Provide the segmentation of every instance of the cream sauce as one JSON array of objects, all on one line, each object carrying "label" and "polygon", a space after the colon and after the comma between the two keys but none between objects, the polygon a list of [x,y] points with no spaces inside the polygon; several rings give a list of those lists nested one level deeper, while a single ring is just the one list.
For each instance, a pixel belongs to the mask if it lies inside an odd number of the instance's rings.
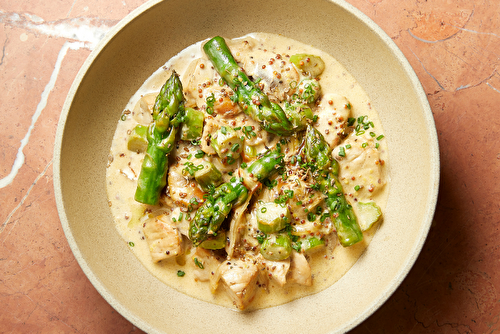
[{"label": "cream sauce", "polygon": [[[150,120],[149,109],[156,94],[174,69],[182,76],[194,59],[199,58],[206,59],[201,50],[200,42],[189,47],[171,59],[161,68],[156,71],[131,98],[117,127],[112,144],[107,171],[107,188],[110,208],[119,232],[132,251],[150,272],[166,284],[181,292],[202,300],[234,308],[232,301],[220,288],[215,293],[211,293],[209,282],[193,279],[200,276],[200,269],[193,264],[194,250],[175,259],[153,263],[142,227],[145,210],[162,210],[136,202],[133,197],[144,154],[128,151],[127,146],[127,139],[132,129],[139,123],[147,124]],[[338,146],[333,152],[334,157],[339,160],[341,181],[348,199],[353,204],[356,213],[355,201],[374,200],[384,212],[388,191],[388,185],[383,185],[390,180],[386,173],[388,160],[386,142],[369,136],[368,132],[363,136],[355,137],[353,133],[341,144],[347,153],[345,158],[339,156]],[[287,284],[282,287],[274,280],[270,280],[268,290],[258,289],[255,297],[248,309],[258,309],[285,303],[297,298],[318,292],[332,285],[348,271],[366,249],[378,226],[374,226],[364,233],[364,240],[356,245],[346,248],[339,245],[330,244],[325,252],[317,252],[308,257],[312,272],[313,286],[303,286],[296,284]],[[383,134],[381,123],[367,95],[362,88],[340,63],[327,54],[315,48],[281,36],[263,33],[254,33],[249,36],[259,41],[270,55],[278,54],[289,55],[304,53],[320,56],[326,65],[320,81],[323,92],[336,94],[346,97],[352,107],[352,117],[367,116],[374,126],[370,131],[375,131],[377,136]],[[355,158],[349,160],[349,149],[360,148],[365,141],[375,150],[374,146],[378,143],[376,150],[379,155],[376,164],[356,164]],[[376,175],[369,180],[376,183],[376,191],[369,191],[368,186],[354,191],[358,175]],[[326,119],[320,119],[316,127],[323,132]],[[249,37],[245,36],[228,42],[229,47]],[[177,275],[179,269],[186,273],[182,278]],[[179,210],[174,210],[171,215],[179,216]],[[347,142],[352,146],[348,149],[344,148]]]}]

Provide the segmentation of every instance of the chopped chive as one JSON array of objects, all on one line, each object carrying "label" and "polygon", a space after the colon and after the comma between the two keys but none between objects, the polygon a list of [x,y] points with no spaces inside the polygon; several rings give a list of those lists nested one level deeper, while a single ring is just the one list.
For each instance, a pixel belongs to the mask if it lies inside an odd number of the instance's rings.
[{"label": "chopped chive", "polygon": [[196,158],[202,158],[205,154],[205,152],[201,150],[197,150],[197,153],[195,155]]},{"label": "chopped chive", "polygon": [[358,186],[357,184],[354,188],[355,191],[358,191],[360,188],[359,184]]},{"label": "chopped chive", "polygon": [[221,129],[221,133],[225,135],[227,134],[227,130],[225,126],[222,126]]},{"label": "chopped chive", "polygon": [[366,142],[361,145],[363,146],[361,147],[366,148],[368,144]]},{"label": "chopped chive", "polygon": [[378,149],[379,147],[379,143],[376,143],[375,147]]},{"label": "chopped chive", "polygon": [[246,168],[247,166],[248,165],[244,162],[242,162],[241,165],[242,168]]},{"label": "chopped chive", "polygon": [[183,277],[185,274],[185,272],[181,270],[178,270],[177,273],[178,278],[179,277]]},{"label": "chopped chive", "polygon": [[369,133],[371,137],[375,137],[377,135],[373,132],[371,132]]},{"label": "chopped chive", "polygon": [[344,157],[345,157],[346,153],[345,155],[345,150],[343,146],[342,145],[339,149],[339,156]]},{"label": "chopped chive", "polygon": [[375,139],[380,140],[384,138],[384,135],[380,135]]},{"label": "chopped chive", "polygon": [[136,245],[131,241],[127,244],[131,247],[134,247]]},{"label": "chopped chive", "polygon": [[350,149],[351,147],[350,143],[349,145],[348,143],[345,147],[346,149]]},{"label": "chopped chive", "polygon": [[232,153],[233,152],[236,152],[239,148],[240,144],[239,146],[239,143],[235,143],[231,148]]},{"label": "chopped chive", "polygon": [[204,267],[202,263],[201,263],[195,256],[194,261],[196,265],[197,266],[201,269],[204,269]]}]

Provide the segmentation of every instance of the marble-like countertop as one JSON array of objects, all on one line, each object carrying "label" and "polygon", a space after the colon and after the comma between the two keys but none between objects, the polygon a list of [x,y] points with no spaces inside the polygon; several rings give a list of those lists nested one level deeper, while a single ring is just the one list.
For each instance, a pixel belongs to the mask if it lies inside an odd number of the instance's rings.
[{"label": "marble-like countertop", "polygon": [[[429,236],[415,265],[399,288],[381,308],[355,329],[353,333],[493,333],[500,329],[500,273],[500,76],[497,70],[500,60],[500,5],[499,1],[471,0],[347,0],[374,20],[399,46],[415,70],[427,94],[435,119],[440,144],[441,174],[440,192],[434,221]],[[61,109],[70,86],[80,67],[102,36],[121,19],[144,2],[140,0],[95,0],[23,1],[3,0],[0,6],[0,333],[118,333],[141,332],[119,314],[101,297],[82,272],[71,252],[61,227],[54,198],[52,165],[54,138]]]}]

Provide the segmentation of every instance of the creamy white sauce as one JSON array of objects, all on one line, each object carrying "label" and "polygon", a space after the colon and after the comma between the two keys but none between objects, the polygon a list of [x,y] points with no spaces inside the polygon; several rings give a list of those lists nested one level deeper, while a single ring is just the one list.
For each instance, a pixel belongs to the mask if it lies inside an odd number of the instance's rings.
[{"label": "creamy white sauce", "polygon": [[[119,232],[129,245],[131,250],[150,272],[166,284],[177,290],[199,299],[234,308],[231,299],[219,288],[215,294],[211,293],[209,283],[195,280],[195,273],[198,269],[192,263],[193,254],[186,254],[175,259],[153,263],[142,229],[143,214],[146,209],[156,209],[136,202],[133,198],[139,173],[144,155],[129,151],[127,147],[128,132],[136,126],[140,110],[139,106],[141,97],[151,94],[154,98],[174,68],[181,76],[195,58],[203,57],[200,42],[187,48],[171,59],[161,68],[156,71],[131,98],[125,109],[131,112],[124,120],[119,120],[110,153],[110,162],[107,169],[107,188],[110,208]],[[364,233],[364,241],[347,248],[338,245],[331,251],[314,253],[309,259],[313,275],[313,284],[309,287],[290,283],[282,287],[270,280],[269,293],[263,289],[258,289],[256,296],[248,309],[257,309],[281,304],[303,296],[318,292],[332,285],[347,272],[365,250],[378,227],[377,225]],[[261,33],[249,35],[262,42],[269,54],[293,55],[299,52],[321,56],[326,65],[320,81],[323,91],[345,96],[352,106],[352,117],[367,115],[374,127],[371,131],[375,131],[377,136],[384,134],[377,113],[373,108],[367,95],[362,88],[340,63],[327,54],[315,48],[281,36]],[[374,193],[365,188],[357,192],[353,190],[356,184],[352,177],[357,177],[348,168],[353,164],[347,158],[340,160],[340,177],[349,201],[354,204],[358,200],[373,200],[384,210],[386,204],[388,185],[379,185]],[[379,145],[377,149],[385,165],[380,168],[381,176],[384,182],[388,182],[387,151],[385,140],[378,140]],[[361,145],[362,140],[351,136],[345,142]],[[185,272],[185,276],[180,278],[177,274],[178,270]],[[369,168],[364,173],[375,172]],[[374,139],[367,136],[366,141]],[[338,147],[334,152],[338,153]]]}]

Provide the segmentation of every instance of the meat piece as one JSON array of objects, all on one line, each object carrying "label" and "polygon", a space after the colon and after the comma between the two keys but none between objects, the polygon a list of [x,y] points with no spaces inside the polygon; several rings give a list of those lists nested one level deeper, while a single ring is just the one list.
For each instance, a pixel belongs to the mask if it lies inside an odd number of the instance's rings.
[{"label": "meat piece", "polygon": [[[190,205],[194,208],[198,206],[192,203],[201,203],[203,198],[203,192],[197,185],[194,179],[194,175],[189,174],[189,170],[194,171],[192,168],[200,165],[202,160],[194,157],[197,151],[197,147],[187,142],[184,141],[179,143],[179,147],[173,151],[172,158],[175,162],[169,167],[168,176],[168,192],[171,199],[177,203],[187,207]],[[194,198],[196,198],[196,202],[192,202]],[[187,158],[191,155],[190,159]]]},{"label": "meat piece", "polygon": [[293,282],[301,285],[310,286],[312,285],[311,269],[307,260],[303,254],[293,251],[291,257],[291,263],[288,278],[289,282]]},{"label": "meat piece", "polygon": [[232,90],[222,82],[220,76],[213,68],[209,60],[204,58],[194,60],[189,66],[183,78],[183,82],[187,83],[184,87],[184,94],[186,98],[186,106],[191,107],[197,107],[201,110],[205,110],[206,114],[205,117],[211,115],[206,112],[207,102],[207,98],[213,101],[213,110],[216,114],[226,118],[230,118],[240,113],[241,109],[237,103],[233,102],[230,98],[233,94]]},{"label": "meat piece", "polygon": [[330,146],[330,148],[335,148],[346,135],[347,122],[351,112],[351,106],[348,100],[344,97],[336,94],[328,93],[323,96],[316,112],[318,119],[314,126],[324,137],[326,141]]},{"label": "meat piece", "polygon": [[284,286],[286,283],[286,277],[288,272],[290,268],[290,258],[280,261],[271,261],[265,259],[259,254],[258,260],[266,271],[268,276],[277,282],[280,286]]},{"label": "meat piece", "polygon": [[157,262],[174,257],[182,253],[182,237],[175,225],[171,220],[169,215],[161,215],[148,219],[143,226],[143,231],[148,243],[153,262]]},{"label": "meat piece", "polygon": [[235,59],[243,68],[249,77],[255,81],[260,79],[259,86],[269,97],[272,101],[277,102],[287,100],[295,91],[300,79],[299,73],[286,57],[261,48],[257,42],[252,38],[247,38],[243,41],[238,41],[230,45],[232,53]]},{"label": "meat piece", "polygon": [[233,259],[233,260],[223,262],[220,266],[219,269],[221,280],[226,288],[226,290],[236,306],[241,310],[245,309],[251,302],[255,296],[259,274],[259,269],[256,263],[252,260]]},{"label": "meat piece", "polygon": [[341,146],[351,145],[349,149],[344,149],[344,157],[339,156],[340,147],[333,150],[332,154],[335,159],[339,161],[340,170],[339,179],[343,187],[344,191],[350,197],[355,197],[361,201],[369,200],[382,189],[386,182],[384,175],[383,166],[384,162],[380,159],[380,151],[376,147],[376,140],[369,135],[369,130],[365,134],[357,136],[353,131]]}]

